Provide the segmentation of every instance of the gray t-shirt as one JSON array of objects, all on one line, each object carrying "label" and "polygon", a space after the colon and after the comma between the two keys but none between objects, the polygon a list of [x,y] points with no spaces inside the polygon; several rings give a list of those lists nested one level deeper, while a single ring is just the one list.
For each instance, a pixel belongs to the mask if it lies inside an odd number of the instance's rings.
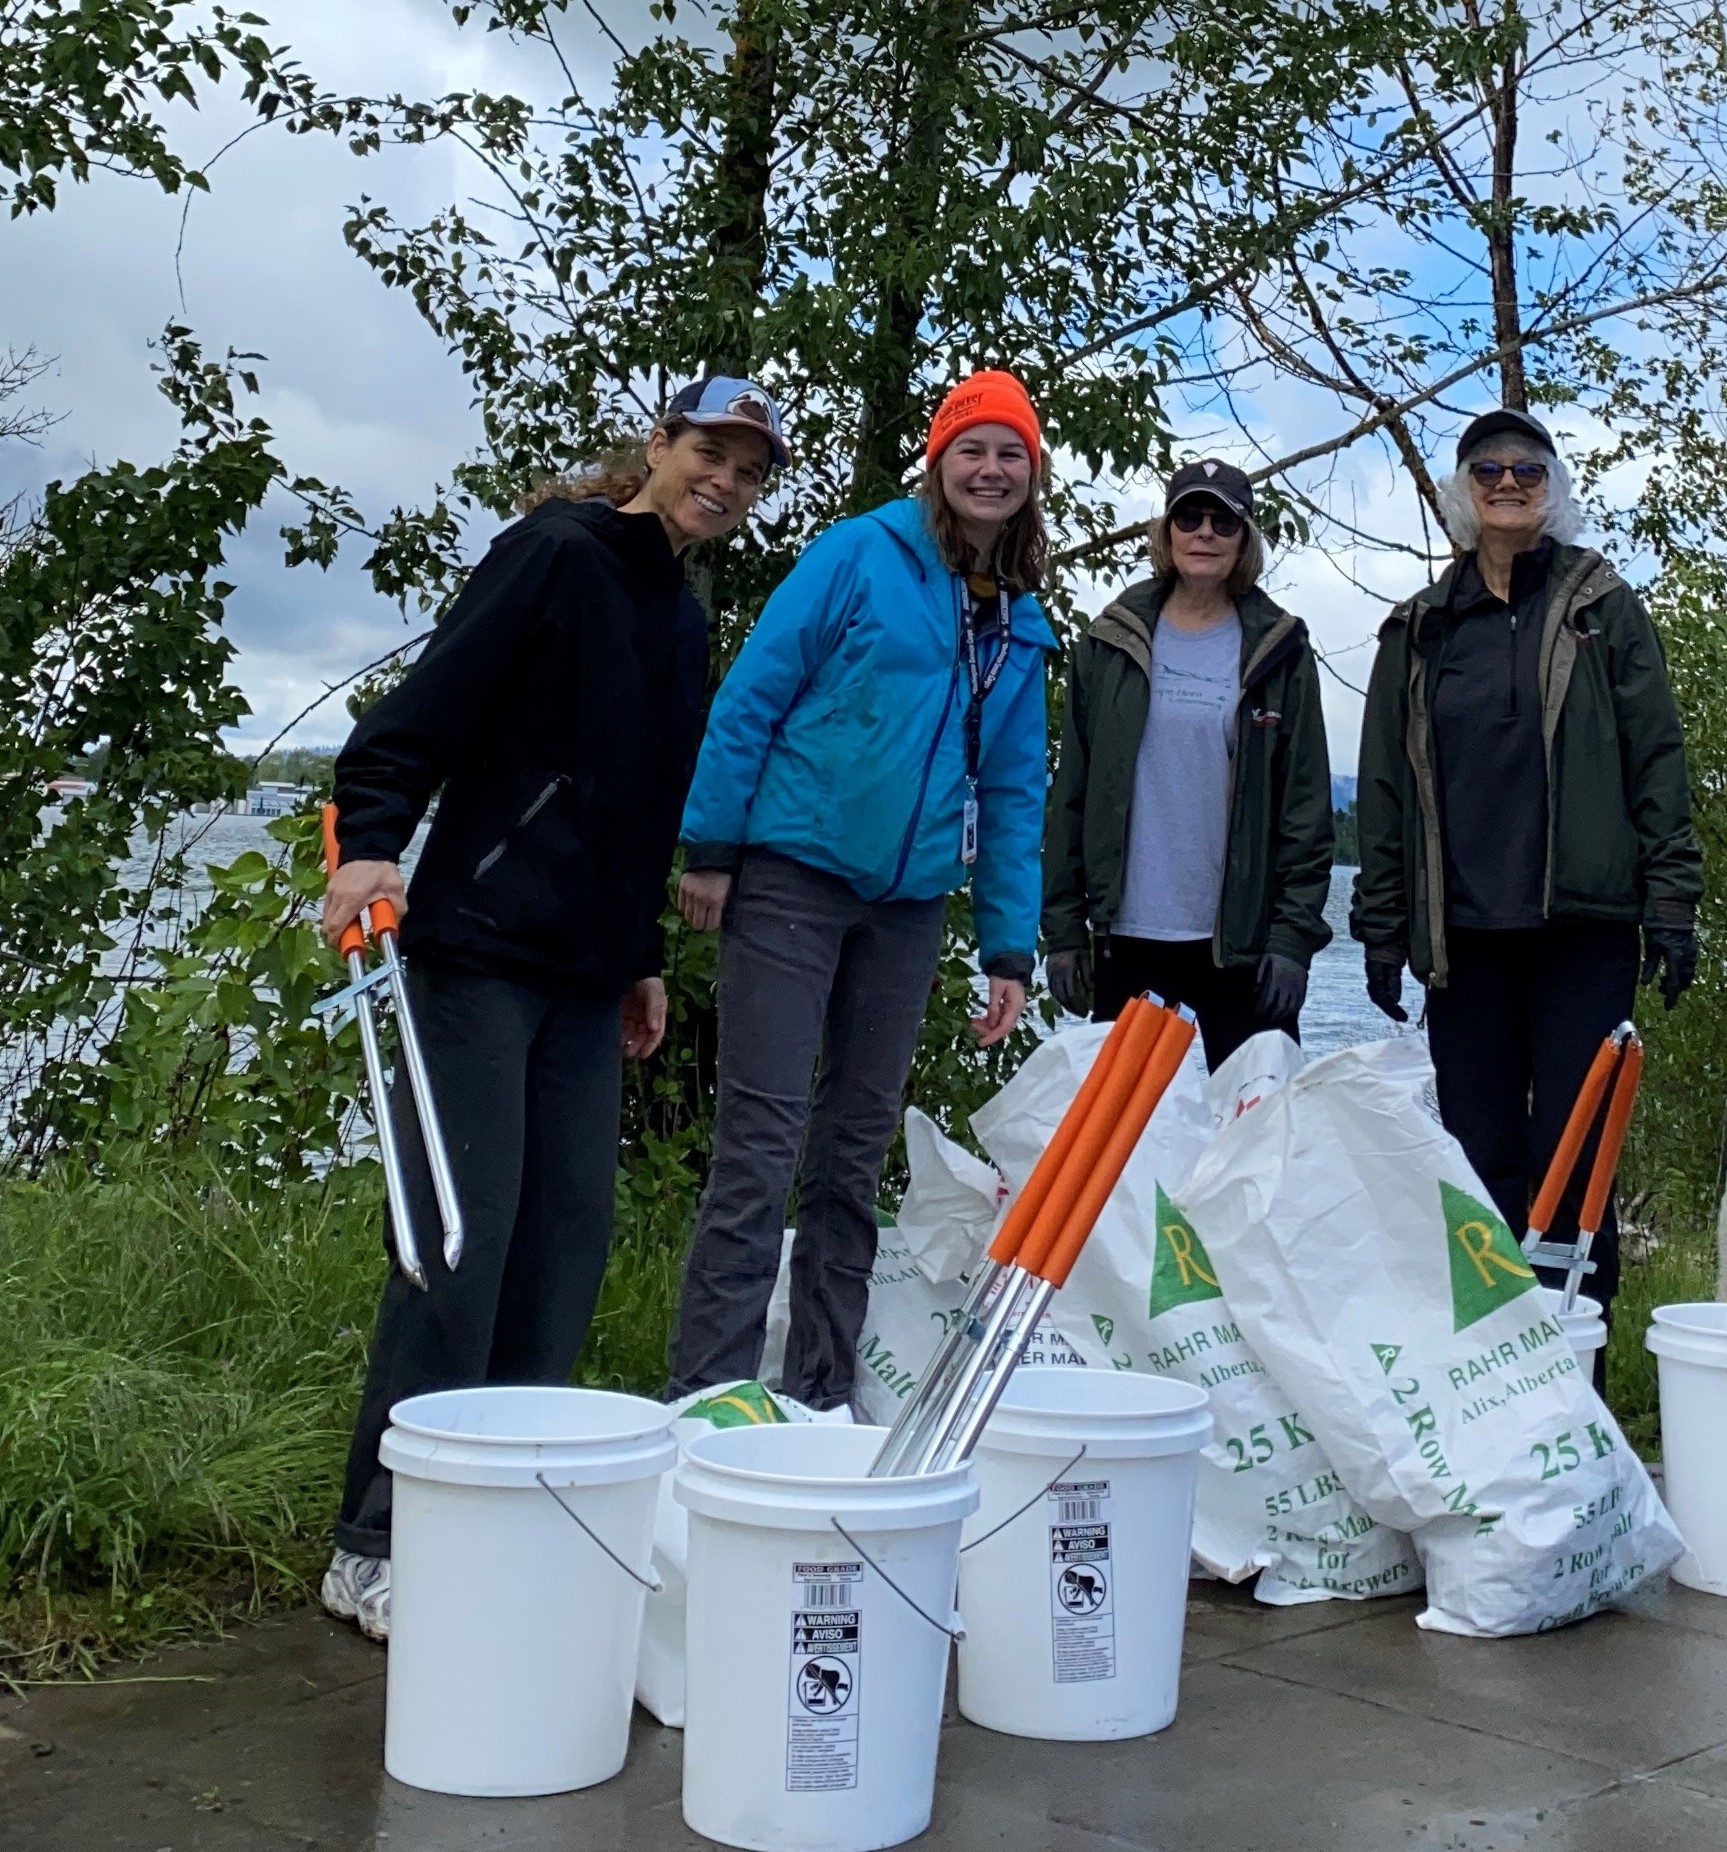
[{"label": "gray t-shirt", "polygon": [[1241,625],[1233,610],[1227,619],[1203,631],[1187,631],[1165,622],[1154,630],[1149,714],[1137,757],[1121,905],[1111,931],[1127,936],[1162,941],[1209,939],[1213,932],[1220,896],[1226,846],[1228,801],[1239,689]]}]

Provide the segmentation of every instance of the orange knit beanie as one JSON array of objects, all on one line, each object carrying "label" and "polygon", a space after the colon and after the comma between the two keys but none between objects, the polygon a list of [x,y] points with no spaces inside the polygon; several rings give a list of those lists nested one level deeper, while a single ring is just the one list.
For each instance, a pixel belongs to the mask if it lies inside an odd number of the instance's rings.
[{"label": "orange knit beanie", "polygon": [[948,445],[965,430],[984,424],[1001,424],[1015,431],[1025,442],[1035,470],[1041,454],[1041,431],[1037,414],[1025,387],[1015,376],[1004,371],[985,370],[951,388],[934,416],[926,446],[925,463],[931,468]]}]

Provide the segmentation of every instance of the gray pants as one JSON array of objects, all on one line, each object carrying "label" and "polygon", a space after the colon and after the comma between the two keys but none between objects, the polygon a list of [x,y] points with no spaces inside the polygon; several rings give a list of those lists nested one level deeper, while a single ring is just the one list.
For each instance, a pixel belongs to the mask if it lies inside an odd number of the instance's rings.
[{"label": "gray pants", "polygon": [[713,1157],[688,1260],[671,1362],[673,1396],[758,1374],[794,1174],[799,1184],[798,1230],[792,1257],[791,1321],[783,1378],[786,1393],[820,1410],[849,1401],[877,1243],[875,1197],[940,956],[943,900],[864,902],[841,880],[769,851],[751,851],[739,871],[722,926],[718,981],[719,1085]]}]

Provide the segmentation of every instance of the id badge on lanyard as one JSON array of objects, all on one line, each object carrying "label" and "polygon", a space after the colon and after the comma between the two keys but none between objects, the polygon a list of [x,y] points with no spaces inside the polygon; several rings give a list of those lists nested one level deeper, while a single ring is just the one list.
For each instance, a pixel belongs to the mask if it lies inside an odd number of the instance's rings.
[{"label": "id badge on lanyard", "polygon": [[961,856],[962,864],[968,867],[977,861],[980,813],[977,795],[981,766],[981,723],[983,702],[996,684],[1006,663],[1011,636],[1009,599],[1004,591],[999,593],[998,647],[987,671],[980,673],[974,605],[968,588],[962,624],[962,643],[970,690],[964,723],[966,758],[966,795],[963,806]]}]

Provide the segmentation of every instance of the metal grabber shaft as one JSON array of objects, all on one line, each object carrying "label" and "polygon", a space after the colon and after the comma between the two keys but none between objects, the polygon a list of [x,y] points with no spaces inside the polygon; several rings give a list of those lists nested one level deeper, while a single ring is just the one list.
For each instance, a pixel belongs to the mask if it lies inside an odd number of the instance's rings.
[{"label": "metal grabber shaft", "polygon": [[1173,1015],[1148,1001],[1123,1039],[1120,1066],[1088,1118],[1088,1130],[1075,1141],[1061,1181],[1023,1242],[1011,1273],[1021,1276],[1014,1309],[1000,1318],[995,1342],[981,1344],[970,1378],[952,1399],[917,1465],[920,1472],[940,1471],[968,1459],[1000,1401],[1032,1335],[1057,1291],[1063,1286],[1163,1094],[1184,1059],[1194,1035],[1193,1013],[1185,1007]]},{"label": "metal grabber shaft", "polygon": [[[358,1023],[398,1262],[409,1281],[424,1291],[428,1283],[413,1224],[401,1154],[389,1108],[389,1097],[371,992],[388,989],[395,1010],[400,1048],[443,1227],[445,1264],[453,1270],[459,1262],[465,1240],[460,1207],[427,1068],[409,1000],[397,940],[397,917],[389,902],[379,898],[366,908],[367,927],[356,921],[343,932],[339,947],[350,973],[349,997]],[[333,875],[339,865],[335,805],[323,807],[324,852],[327,871]],[[380,947],[382,970],[368,974],[364,952],[368,929]]]},{"label": "metal grabber shaft", "polygon": [[985,1311],[999,1287],[996,1311],[1023,1286],[1024,1275],[1010,1266],[1071,1149],[1083,1121],[1108,1078],[1140,1000],[1131,999],[1099,1051],[1075,1101],[1003,1221],[961,1307],[916,1388],[910,1394],[870,1470],[871,1477],[892,1476],[916,1470],[915,1461],[924,1451],[958,1384],[981,1345],[993,1315]]}]

